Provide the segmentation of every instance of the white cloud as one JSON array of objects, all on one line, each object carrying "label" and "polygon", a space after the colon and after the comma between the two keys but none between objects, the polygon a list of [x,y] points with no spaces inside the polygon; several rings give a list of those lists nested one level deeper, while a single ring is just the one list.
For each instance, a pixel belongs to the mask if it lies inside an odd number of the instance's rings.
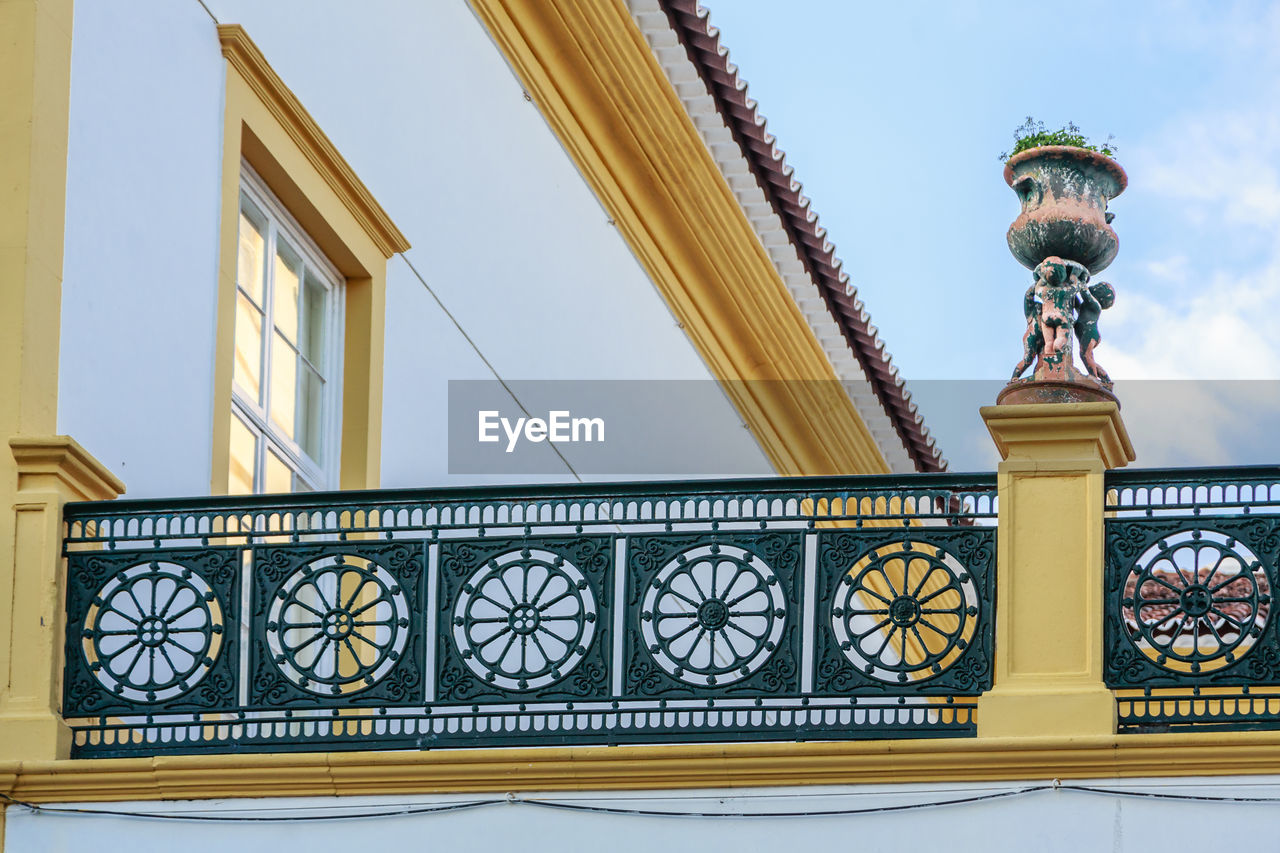
[{"label": "white cloud", "polygon": [[1139,464],[1145,467],[1240,464],[1273,462],[1275,457],[1275,436],[1280,429],[1280,382],[1220,381],[1122,381],[1117,382],[1116,391],[1122,403],[1125,422],[1133,441]]},{"label": "white cloud", "polygon": [[1117,303],[1104,317],[1098,359],[1113,375],[1142,466],[1234,464],[1275,460],[1275,435],[1280,433],[1280,285],[1280,116],[1274,108],[1280,97],[1280,3],[1264,9],[1241,2],[1228,7],[1191,5],[1189,18],[1203,14],[1202,49],[1253,69],[1237,79],[1251,82],[1249,88],[1239,85],[1210,109],[1175,114],[1124,153],[1132,190],[1159,225],[1147,233],[1137,280],[1117,282]]},{"label": "white cloud", "polygon": [[1280,64],[1280,6],[1269,0],[1240,0],[1206,3],[1201,0],[1170,0],[1162,4],[1160,14],[1151,15],[1146,40],[1166,49],[1191,49],[1204,52],[1217,62],[1235,60],[1256,66]]},{"label": "white cloud", "polygon": [[1104,319],[1099,361],[1117,378],[1280,379],[1280,333],[1274,320],[1280,309],[1280,115],[1274,114],[1271,100],[1264,99],[1249,107],[1174,117],[1127,158],[1135,189],[1172,216],[1176,227],[1163,235],[1163,244],[1148,245],[1142,280],[1118,283],[1117,303]]},{"label": "white cloud", "polygon": [[1275,114],[1269,102],[1247,111],[1181,117],[1160,130],[1164,140],[1157,146],[1139,148],[1130,162],[1132,171],[1141,175],[1144,192],[1155,193],[1183,206],[1185,213],[1217,218],[1227,224],[1263,229],[1280,227],[1280,175],[1276,156],[1280,149],[1280,115]]},{"label": "white cloud", "polygon": [[1268,264],[1260,269],[1243,273],[1218,269],[1191,298],[1174,301],[1174,291],[1119,291],[1115,306],[1107,314],[1098,359],[1116,379],[1280,379],[1280,325],[1274,321],[1280,311],[1280,245]]}]

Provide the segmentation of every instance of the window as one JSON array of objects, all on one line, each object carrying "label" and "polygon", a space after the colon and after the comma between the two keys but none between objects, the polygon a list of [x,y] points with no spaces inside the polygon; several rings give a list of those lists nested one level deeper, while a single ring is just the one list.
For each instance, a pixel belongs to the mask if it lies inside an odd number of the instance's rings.
[{"label": "window", "polygon": [[410,247],[408,241],[240,26],[226,23],[217,28],[225,63],[225,79],[218,252],[217,307],[210,440],[210,493],[217,494],[304,489],[370,489],[379,485],[387,260]]},{"label": "window", "polygon": [[339,441],[343,280],[246,162],[242,162],[238,229],[228,491],[232,494],[302,491],[337,488]]}]

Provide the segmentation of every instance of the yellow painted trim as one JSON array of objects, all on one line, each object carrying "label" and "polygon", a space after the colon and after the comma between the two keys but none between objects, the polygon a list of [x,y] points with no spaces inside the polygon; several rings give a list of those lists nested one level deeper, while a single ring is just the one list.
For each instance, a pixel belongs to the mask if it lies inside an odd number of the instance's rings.
[{"label": "yellow painted trim", "polygon": [[218,25],[218,34],[223,54],[286,131],[295,144],[334,192],[386,258],[409,249],[409,243],[296,97],[274,70],[240,25]]},{"label": "yellow painted trim", "polygon": [[10,450],[17,464],[19,493],[36,489],[66,491],[68,500],[83,501],[108,500],[125,493],[125,484],[70,436],[46,436],[42,437],[16,437],[9,440]]},{"label": "yellow painted trim", "polygon": [[240,160],[245,158],[346,280],[340,485],[344,489],[377,488],[380,476],[386,283],[386,260],[410,246],[269,64],[241,27],[223,24],[217,28],[227,62],[221,197],[222,202],[215,358],[211,492],[225,493],[228,486]]},{"label": "yellow painted trim", "polygon": [[618,0],[471,0],[471,4],[618,228],[780,474],[884,473],[889,469],[875,441],[841,385],[831,365],[624,4]]},{"label": "yellow painted trim", "polygon": [[[0,366],[0,441],[16,434],[47,435],[56,431],[61,282],[63,266],[72,15],[72,0],[6,0],[0,3]],[[0,461],[0,498],[7,498],[13,472],[7,459]]]},{"label": "yellow painted trim", "polygon": [[1107,469],[1123,467],[1136,458],[1134,449],[1120,414],[1119,405],[1108,402],[1092,403],[1006,405],[981,407],[980,412],[1003,459],[1032,461],[1052,458],[1061,462],[1076,460],[1098,461]]},{"label": "yellow painted trim", "polygon": [[1165,734],[1064,738],[1000,738],[711,745],[270,754],[17,762],[0,762],[0,791],[16,799],[33,803],[286,796],[375,795],[564,790],[633,790],[1059,779],[1280,774],[1280,732],[1235,732],[1212,734]]}]

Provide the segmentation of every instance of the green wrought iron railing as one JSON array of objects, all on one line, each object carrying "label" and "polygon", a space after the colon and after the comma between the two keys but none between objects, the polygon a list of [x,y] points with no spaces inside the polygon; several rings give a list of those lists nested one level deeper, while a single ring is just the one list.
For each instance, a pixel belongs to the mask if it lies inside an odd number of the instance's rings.
[{"label": "green wrought iron railing", "polygon": [[1280,640],[1274,615],[1273,591],[1280,581],[1280,466],[1254,467],[1118,471],[1107,474],[1106,513],[1106,675],[1108,686],[1117,689],[1120,731],[1280,728]]},{"label": "green wrought iron railing", "polygon": [[65,509],[68,576],[63,714],[74,732],[74,756],[117,756],[179,752],[419,748],[511,745],[959,736],[975,734],[974,698],[991,685],[996,506],[994,476],[927,475],[353,492],[69,504]]}]

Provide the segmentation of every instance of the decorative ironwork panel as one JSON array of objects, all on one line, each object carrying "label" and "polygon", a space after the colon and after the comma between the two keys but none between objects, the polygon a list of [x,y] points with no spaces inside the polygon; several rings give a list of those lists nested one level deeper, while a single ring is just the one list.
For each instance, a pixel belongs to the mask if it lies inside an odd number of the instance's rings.
[{"label": "decorative ironwork panel", "polygon": [[802,533],[718,534],[706,535],[637,537],[628,542],[629,580],[624,691],[627,696],[675,697],[794,694],[799,692],[800,646]]},{"label": "decorative ironwork panel", "polygon": [[196,551],[157,551],[150,554],[90,552],[71,555],[68,561],[64,710],[66,716],[140,711],[147,713],[218,708],[235,705],[239,587],[239,549],[211,549]]},{"label": "decorative ironwork panel", "polygon": [[415,543],[370,543],[349,541],[311,545],[269,546],[256,549],[252,593],[249,706],[254,707],[328,707],[375,703],[406,704],[423,701],[424,629],[421,619],[425,577],[422,545]]},{"label": "decorative ironwork panel", "polygon": [[522,701],[609,696],[610,603],[612,591],[612,537],[583,537],[536,540],[469,540],[443,543],[440,548],[441,580],[438,623],[448,627],[438,633],[438,699],[445,702],[518,695]]},{"label": "decorative ironwork panel", "polygon": [[1270,467],[1125,472],[1108,476],[1106,555],[1106,680],[1119,691],[1121,729],[1280,727],[1280,705],[1265,698],[1269,688],[1280,687],[1280,636],[1274,615],[1273,591],[1280,571],[1280,469]]},{"label": "decorative ironwork panel", "polygon": [[1268,631],[1272,610],[1272,579],[1276,574],[1276,557],[1280,552],[1280,517],[1241,517],[1237,519],[1217,518],[1118,520],[1108,524],[1107,547],[1108,633],[1107,680],[1114,687],[1271,683],[1280,680],[1280,646],[1274,629]]},{"label": "decorative ironwork panel", "polygon": [[953,531],[913,528],[886,536],[884,532],[861,531],[821,532],[818,551],[819,583],[816,691],[836,693],[865,690],[895,695],[914,694],[979,693],[990,688],[994,607],[995,541],[993,528]]},{"label": "decorative ironwork panel", "polygon": [[993,603],[990,567],[996,510],[994,477],[915,476],[875,478],[815,478],[348,493],[69,504],[65,542],[70,570],[65,704],[76,756],[117,756],[208,751],[329,750],[521,745],[969,736],[975,734],[975,696],[989,684]]}]

